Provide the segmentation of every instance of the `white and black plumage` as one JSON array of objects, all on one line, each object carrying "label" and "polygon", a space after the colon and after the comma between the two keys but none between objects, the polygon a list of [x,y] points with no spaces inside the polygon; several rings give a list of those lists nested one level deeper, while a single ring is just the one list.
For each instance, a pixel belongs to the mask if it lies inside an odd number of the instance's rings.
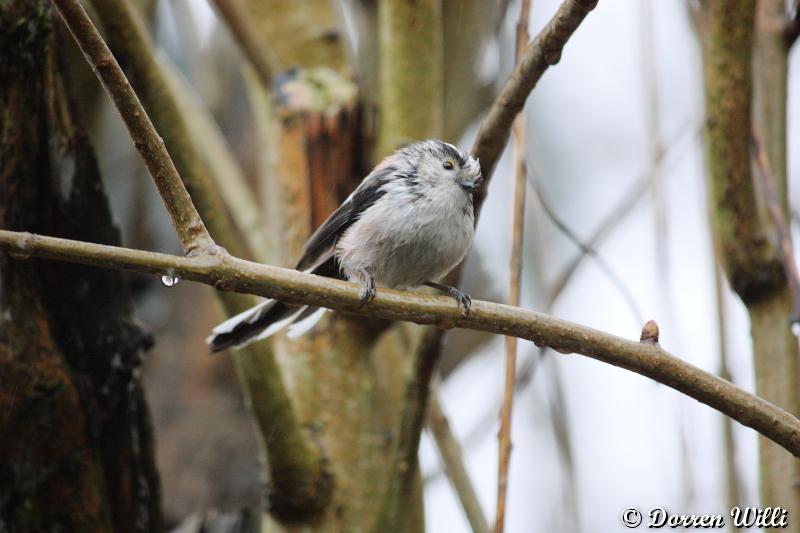
[{"label": "white and black plumage", "polygon": [[[307,242],[296,269],[319,275],[344,279],[362,284],[362,301],[367,302],[375,295],[375,286],[404,289],[427,285],[446,291],[468,311],[471,300],[466,294],[436,282],[461,262],[468,250],[474,234],[473,193],[482,180],[479,162],[449,143],[429,140],[405,146],[381,162],[359,185],[347,199],[315,232]],[[315,323],[325,310],[306,306],[290,307],[273,299],[267,301],[218,325],[207,340],[213,352],[232,347],[240,347],[255,340],[266,338],[291,323],[290,335],[305,331]]]}]

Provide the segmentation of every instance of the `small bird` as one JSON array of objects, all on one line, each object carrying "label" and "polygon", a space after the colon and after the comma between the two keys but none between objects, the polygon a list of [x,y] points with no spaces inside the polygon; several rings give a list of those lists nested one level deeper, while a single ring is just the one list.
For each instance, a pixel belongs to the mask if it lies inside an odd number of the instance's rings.
[{"label": "small bird", "polygon": [[[375,296],[375,287],[407,289],[425,285],[447,292],[469,313],[472,298],[455,288],[436,282],[461,262],[468,250],[474,235],[473,194],[482,182],[479,161],[451,144],[437,140],[426,140],[403,147],[385,159],[367,176],[344,202],[309,238],[296,270],[362,284],[361,301],[366,303]],[[214,353],[232,347],[241,347],[256,340],[265,339],[290,324],[289,335],[296,336],[310,329],[321,317],[326,309],[309,306],[292,307],[275,300],[268,300],[216,326],[206,340]]]}]

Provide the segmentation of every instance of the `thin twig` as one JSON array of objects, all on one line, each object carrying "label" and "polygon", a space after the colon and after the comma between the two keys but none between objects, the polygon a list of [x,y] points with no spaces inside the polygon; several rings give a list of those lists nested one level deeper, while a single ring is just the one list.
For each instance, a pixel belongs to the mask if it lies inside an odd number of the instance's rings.
[{"label": "thin twig", "polygon": [[578,353],[640,374],[688,395],[754,429],[800,458],[800,420],[773,404],[744,390],[665,351],[657,344],[627,340],[598,330],[530,310],[475,300],[467,317],[452,298],[379,288],[373,301],[365,304],[361,301],[360,286],[348,282],[306,274],[295,270],[254,263],[214,250],[196,257],[176,256],[4,230],[0,230],[0,248],[19,258],[34,256],[103,267],[160,275],[169,272],[184,279],[211,285],[220,290],[253,294],[297,304],[311,305],[387,319],[437,325],[444,328],[456,327],[524,338],[540,346],[548,346],[562,353]]},{"label": "thin twig", "polygon": [[[521,60],[508,79],[483,120],[471,152],[480,159],[484,183],[475,198],[475,209],[478,216],[495,165],[508,139],[515,117],[523,107],[528,96],[546,69],[560,59],[561,51],[572,34],[588,13],[597,4],[597,0],[565,0],[554,16],[527,48]],[[429,384],[443,345],[443,332],[429,329],[415,351],[412,383],[408,390],[416,396],[410,399],[409,407],[404,411],[398,447],[403,465],[416,465],[420,433],[427,409]],[[461,266],[449,274],[446,279],[448,283],[456,286],[461,275]],[[406,480],[400,482],[405,487],[410,486]]]},{"label": "thin twig", "polygon": [[186,253],[197,252],[213,247],[214,243],[197,211],[163,142],[119,65],[78,0],[51,0],[75,39],[84,55],[116,106],[130,133],[132,139],[157,187]]},{"label": "thin twig", "polygon": [[650,179],[650,193],[654,226],[653,242],[655,250],[655,268],[658,281],[655,285],[663,314],[661,320],[673,325],[677,329],[676,309],[672,279],[669,272],[670,258],[668,213],[667,206],[667,191],[663,174],[660,170],[659,160],[664,152],[660,106],[659,79],[658,75],[654,26],[653,2],[649,0],[640,1],[640,36],[642,48],[642,64],[644,97],[646,102],[645,111],[646,136],[648,141],[648,159]]},{"label": "thin twig", "polygon": [[[558,298],[582,263],[589,255],[587,250],[596,250],[603,240],[608,237],[631,212],[638,202],[643,198],[649,187],[649,173],[643,173],[622,196],[620,201],[611,209],[587,239],[583,241],[584,247],[576,243],[580,250],[576,255],[562,270],[552,285],[543,308],[543,312],[550,312]],[[526,386],[532,382],[533,376],[541,357],[529,357],[517,373],[515,393],[519,394]],[[490,412],[478,422],[468,434],[465,443],[470,444],[485,433],[487,427],[491,426],[495,416],[494,412]],[[673,153],[674,141],[667,146],[666,152],[661,153],[656,163],[661,167],[665,162],[667,156]],[[683,138],[681,133],[676,139]]]},{"label": "thin twig", "polygon": [[[596,250],[599,245],[630,213],[648,190],[650,181],[649,170],[639,177],[636,181],[622,197],[618,204],[614,207],[584,242],[585,248],[579,245],[580,251],[563,269],[552,285],[548,295],[547,309],[551,308],[581,264],[589,255],[589,250]],[[671,152],[670,148],[657,154],[654,164],[657,169],[661,169],[667,156]],[[671,142],[669,148],[675,145]]]},{"label": "thin twig", "polygon": [[[598,252],[589,244],[581,240],[577,235],[562,219],[558,217],[542,194],[537,180],[532,178],[533,188],[541,205],[548,217],[555,225],[563,233],[580,249],[582,256],[592,257],[602,272],[614,286],[625,301],[637,322],[643,323],[644,321],[635,299],[625,283]],[[552,296],[548,302],[548,310],[556,298]],[[563,289],[564,285],[559,284],[554,288]],[[551,295],[556,292],[552,289]]]},{"label": "thin twig", "polygon": [[432,389],[428,419],[428,427],[435,441],[440,454],[445,472],[457,494],[473,533],[486,533],[490,531],[489,526],[464,464],[461,448],[451,429],[440,402],[438,388],[434,385]]},{"label": "thin twig", "polygon": [[[526,174],[525,151],[526,138],[524,114],[520,113],[515,118],[513,127],[514,135],[514,195],[512,219],[512,242],[509,269],[509,287],[508,304],[514,306],[519,306],[521,288],[522,248],[526,190]],[[503,401],[500,413],[500,429],[498,435],[499,450],[496,513],[494,533],[503,533],[505,524],[508,478],[511,450],[511,426],[516,372],[517,338],[508,335],[505,339],[505,377]],[[529,41],[528,29],[530,8],[530,0],[522,0],[516,31],[515,58],[518,64]]]},{"label": "thin twig", "polygon": [[784,270],[792,297],[793,309],[791,320],[794,325],[800,323],[800,276],[794,256],[790,232],[783,215],[774,177],[771,172],[765,152],[762,147],[758,131],[754,128],[752,140],[756,164],[762,182],[767,209],[775,229]]}]

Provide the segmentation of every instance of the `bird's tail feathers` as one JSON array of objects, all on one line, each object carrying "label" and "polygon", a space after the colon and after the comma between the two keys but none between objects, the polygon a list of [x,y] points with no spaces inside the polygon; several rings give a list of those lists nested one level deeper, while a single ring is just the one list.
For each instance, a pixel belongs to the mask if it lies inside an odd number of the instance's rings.
[{"label": "bird's tail feathers", "polygon": [[296,308],[287,306],[279,301],[268,299],[260,304],[222,322],[213,329],[211,335],[205,340],[213,352],[218,352],[231,347],[240,348],[258,340],[266,339],[286,327],[291,326],[287,333],[290,338],[298,337],[311,329],[321,318],[326,309],[306,306]]},{"label": "bird's tail feathers", "polygon": [[329,309],[306,306],[301,314],[293,318],[287,332],[287,336],[293,339],[299,337],[312,329],[321,319],[328,310]]},{"label": "bird's tail feathers", "polygon": [[[290,307],[276,300],[268,299],[263,302],[217,325],[206,340],[210,347],[212,352],[218,352],[230,347],[240,348],[252,342],[268,338],[285,327],[290,326],[287,333],[290,338],[294,338],[308,332],[322,317],[327,309],[310,306]],[[329,277],[341,277],[341,273],[336,259],[331,256],[304,272]]]}]

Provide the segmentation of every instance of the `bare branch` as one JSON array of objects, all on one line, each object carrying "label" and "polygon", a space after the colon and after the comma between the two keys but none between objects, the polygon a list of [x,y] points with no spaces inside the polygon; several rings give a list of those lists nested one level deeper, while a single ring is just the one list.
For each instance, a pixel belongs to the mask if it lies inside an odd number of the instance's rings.
[{"label": "bare branch", "polygon": [[480,205],[486,193],[488,183],[495,165],[507,142],[514,119],[522,109],[528,96],[548,67],[557,63],[560,59],[563,48],[568,40],[586,16],[596,5],[598,0],[565,0],[553,17],[528,47],[486,115],[484,119],[472,148],[473,155],[479,158],[486,182],[479,193],[476,204]]},{"label": "bare branch", "polygon": [[430,409],[428,417],[428,427],[434,438],[442,460],[444,470],[447,475],[457,494],[473,533],[486,533],[490,531],[487,521],[464,464],[460,446],[452,431],[439,399],[438,387],[433,386],[430,403]]},{"label": "bare branch", "polygon": [[[643,322],[642,314],[630,290],[622,279],[590,243],[582,241],[576,234],[554,211],[540,189],[538,179],[532,178],[531,181],[538,200],[550,221],[572,242],[580,249],[581,255],[577,257],[576,261],[588,256],[593,258],[603,274],[617,290],[629,308],[633,317],[639,322]],[[566,283],[559,280],[551,290],[547,308],[551,308],[557,295],[562,291]],[[607,219],[613,222],[619,221],[617,217]],[[575,272],[568,269],[565,274]],[[611,215],[615,215],[619,211],[615,210]],[[623,217],[627,212],[618,215]],[[605,226],[601,224],[600,228]],[[596,232],[593,236],[599,234]]]},{"label": "bare branch", "polygon": [[162,140],[116,60],[78,0],[51,0],[117,108],[130,133],[131,137],[158,189],[186,252],[200,251],[215,245],[198,213],[170,157]]},{"label": "bare branch", "polygon": [[777,252],[766,237],[758,211],[758,203],[751,172],[749,147],[751,135],[752,57],[755,11],[755,1],[743,2],[709,2],[709,48],[705,68],[705,87],[707,107],[706,134],[711,181],[711,196],[716,227],[719,232],[723,263],[732,287],[746,303],[780,288],[784,280]]},{"label": "bare branch", "polygon": [[[514,198],[512,212],[512,242],[509,266],[509,289],[508,304],[519,307],[521,287],[523,233],[526,191],[526,165],[525,156],[526,132],[524,114],[520,113],[516,117],[513,124],[514,140]],[[506,360],[503,401],[500,412],[500,429],[498,435],[498,477],[494,533],[503,533],[505,524],[508,475],[512,445],[511,440],[511,421],[514,397],[517,354],[517,338],[508,335],[505,339]],[[515,61],[519,63],[529,40],[528,30],[530,7],[530,0],[522,0],[516,31]]]},{"label": "bare branch", "polygon": [[356,314],[435,325],[445,328],[457,327],[519,337],[564,353],[576,353],[641,374],[696,399],[753,429],[800,458],[800,420],[775,405],[670,354],[657,345],[628,340],[588,327],[529,310],[482,301],[474,301],[469,315],[463,316],[461,307],[449,297],[419,294],[380,288],[374,300],[362,305],[359,285],[273,266],[262,265],[213,251],[196,257],[175,256],[24,233],[0,230],[0,247],[19,259],[33,256],[159,275],[169,272],[184,279],[211,285],[221,290],[254,294],[293,303],[320,306]]},{"label": "bare branch", "polygon": [[[616,205],[598,225],[582,245],[576,243],[580,249],[579,253],[564,267],[549,291],[546,309],[550,309],[562,292],[585,258],[589,256],[591,250],[596,250],[597,246],[626,218],[648,190],[650,181],[649,173],[653,170],[660,171],[675,142],[668,145],[666,150],[659,152],[652,164],[654,168],[646,172],[636,180]],[[682,132],[678,137],[682,137]]]},{"label": "bare branch", "polygon": [[[725,306],[725,293],[722,281],[722,273],[716,259],[718,244],[714,243],[715,253],[713,259],[715,304],[717,312],[717,330],[719,358],[719,374],[721,378],[733,382],[728,364],[728,348],[726,327],[727,321],[727,312]],[[736,455],[736,442],[734,437],[732,420],[728,417],[723,417],[723,436],[725,480],[727,502],[729,509],[739,505],[743,500],[740,480],[735,459]]]}]

